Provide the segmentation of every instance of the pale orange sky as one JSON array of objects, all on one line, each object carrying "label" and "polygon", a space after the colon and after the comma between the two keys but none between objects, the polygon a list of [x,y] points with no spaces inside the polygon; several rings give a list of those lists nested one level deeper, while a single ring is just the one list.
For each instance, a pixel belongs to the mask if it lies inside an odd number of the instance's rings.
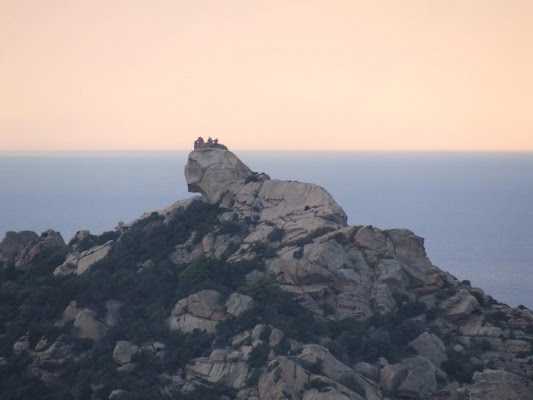
[{"label": "pale orange sky", "polygon": [[0,150],[189,149],[198,135],[217,137],[231,149],[408,150],[533,150],[533,0],[501,0],[365,0],[178,1],[90,0],[0,0]]}]

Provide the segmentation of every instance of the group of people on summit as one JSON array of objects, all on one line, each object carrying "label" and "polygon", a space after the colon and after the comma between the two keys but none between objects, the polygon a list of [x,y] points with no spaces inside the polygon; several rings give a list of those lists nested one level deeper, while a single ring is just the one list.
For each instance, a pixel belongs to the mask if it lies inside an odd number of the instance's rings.
[{"label": "group of people on summit", "polygon": [[223,145],[218,143],[218,138],[212,139],[210,136],[207,141],[204,141],[203,137],[200,136],[194,143],[194,149],[203,148],[219,148],[227,150],[227,147]]}]

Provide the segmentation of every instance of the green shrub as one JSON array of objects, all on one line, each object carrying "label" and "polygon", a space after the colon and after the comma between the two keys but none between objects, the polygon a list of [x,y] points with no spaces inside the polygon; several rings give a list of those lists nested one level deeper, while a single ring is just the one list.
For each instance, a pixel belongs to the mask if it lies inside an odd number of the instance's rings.
[{"label": "green shrub", "polygon": [[268,234],[268,239],[271,242],[279,242],[282,240],[284,233],[284,229],[282,228],[274,228],[274,230]]},{"label": "green shrub", "polygon": [[401,316],[405,318],[409,318],[417,316],[425,313],[427,308],[426,304],[422,302],[418,301],[412,301],[414,302],[409,302],[404,304],[399,308],[398,313]]},{"label": "green shrub", "polygon": [[265,366],[270,350],[269,344],[265,342],[258,345],[251,351],[248,360],[248,364],[253,368],[261,368]]},{"label": "green shrub", "polygon": [[454,353],[448,355],[449,358],[441,364],[441,368],[446,372],[451,379],[454,379],[461,383],[471,384],[474,372],[478,371],[482,369],[480,366],[474,366],[471,361],[469,356],[459,353],[452,352]]},{"label": "green shrub", "polygon": [[253,182],[257,182],[259,181],[258,174],[257,172],[253,172],[252,174],[247,176],[245,179],[245,184]]},{"label": "green shrub", "polygon": [[[252,316],[247,323],[251,324],[258,323],[269,324],[274,327],[279,329],[289,337],[306,342],[314,338],[317,334],[322,332],[322,325],[315,321],[313,314],[304,307],[294,301],[294,295],[284,292],[276,285],[268,279],[264,278],[240,288],[241,293],[251,296],[254,300],[254,307],[252,311]],[[236,319],[236,323],[240,323],[241,317]]]},{"label": "green shrub", "polygon": [[246,380],[246,385],[249,386],[257,386],[261,375],[264,371],[264,369],[262,368],[253,368],[250,373]]},{"label": "green shrub", "polygon": [[275,256],[276,255],[276,251],[270,244],[262,242],[255,242],[252,247],[252,251],[259,257],[264,258],[270,258]]},{"label": "green shrub", "polygon": [[473,291],[469,293],[476,298],[479,304],[483,307],[485,307],[485,300],[484,296],[480,293],[475,291]]},{"label": "green shrub", "polygon": [[245,233],[247,229],[247,226],[238,222],[234,221],[225,221],[220,224],[219,233],[222,234],[237,235],[241,235]]},{"label": "green shrub", "polygon": [[303,258],[303,251],[304,251],[303,247],[298,249],[293,252],[293,258],[298,260],[302,258]]},{"label": "green shrub", "polygon": [[312,379],[306,383],[305,389],[308,390],[315,389],[319,391],[319,392],[324,391],[322,390],[331,386],[331,385],[326,382],[323,381],[318,379]]}]

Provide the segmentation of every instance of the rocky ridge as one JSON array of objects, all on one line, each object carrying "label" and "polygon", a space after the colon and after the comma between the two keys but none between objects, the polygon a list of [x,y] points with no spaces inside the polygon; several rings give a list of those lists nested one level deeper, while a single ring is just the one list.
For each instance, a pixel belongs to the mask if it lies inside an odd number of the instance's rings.
[{"label": "rocky ridge", "polygon": [[[0,244],[0,260],[5,270],[30,271],[45,267],[58,279],[87,279],[117,264],[119,250],[133,237],[140,237],[135,248],[146,247],[134,261],[124,262],[138,276],[155,273],[164,267],[178,272],[176,301],[164,303],[164,327],[159,336],[129,335],[119,329],[131,305],[116,292],[114,297],[68,299],[69,305],[49,322],[60,329],[73,328],[50,341],[46,335],[30,341],[31,329],[10,345],[12,353],[30,355],[29,372],[47,383],[57,382],[62,365],[81,362],[92,350],[69,343],[68,336],[94,343],[109,343],[108,357],[113,358],[116,373],[136,377],[145,361],[158,366],[158,381],[152,385],[159,395],[174,398],[201,397],[199,393],[224,387],[219,397],[243,399],[437,399],[441,400],[484,399],[533,399],[533,313],[525,307],[511,308],[434,266],[425,253],[424,240],[407,229],[382,230],[372,226],[347,226],[345,213],[326,190],[313,184],[271,179],[265,173],[255,173],[224,147],[200,146],[190,153],[185,170],[189,190],[202,194],[202,198],[178,202],[167,209],[149,213],[133,223],[119,226],[116,232],[97,237],[82,231],[67,245],[57,232],[47,231],[41,237],[29,232],[9,233]],[[205,341],[203,350],[172,368],[172,341],[163,342],[164,330]],[[95,383],[89,386],[92,398],[131,398],[133,389],[126,385],[102,388]],[[309,332],[291,325],[291,319],[308,316]],[[196,206],[201,214],[201,223],[187,221]],[[221,288],[201,287],[212,276]],[[240,270],[238,284],[228,277]],[[55,372],[48,371],[51,358],[57,366]],[[120,262],[128,257],[121,253]],[[160,245],[168,239],[168,247]]]}]

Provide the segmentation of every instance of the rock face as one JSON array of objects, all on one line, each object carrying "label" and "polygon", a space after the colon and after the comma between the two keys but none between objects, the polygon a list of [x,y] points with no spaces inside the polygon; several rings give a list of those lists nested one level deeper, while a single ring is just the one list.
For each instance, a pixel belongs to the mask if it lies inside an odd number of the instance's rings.
[{"label": "rock face", "polygon": [[440,367],[442,363],[448,359],[446,353],[446,349],[444,344],[436,335],[425,332],[409,343],[410,347],[414,348],[418,355],[423,356],[429,359],[435,366]]},{"label": "rock face", "polygon": [[29,231],[22,231],[18,232],[8,231],[5,236],[0,243],[0,262],[14,261],[18,253],[25,247],[31,243],[36,241],[40,238],[36,233]]},{"label": "rock face", "polygon": [[200,148],[190,153],[185,170],[186,181],[190,192],[199,192],[211,203],[218,201],[222,193],[232,189],[240,185],[248,176],[252,175],[252,171],[230,151],[218,148],[211,148]]},{"label": "rock face", "polygon": [[427,397],[437,389],[436,368],[427,358],[418,356],[410,359],[403,360],[402,364],[406,367],[408,371],[407,375],[401,384],[397,387],[396,392],[399,397],[417,399]]},{"label": "rock face", "polygon": [[522,400],[531,399],[533,394],[533,385],[508,372],[504,371],[487,370],[481,373],[477,371],[474,375],[474,383],[469,392],[470,395],[469,400]]},{"label": "rock face", "polygon": [[106,326],[102,323],[96,319],[96,314],[94,311],[87,309],[82,309],[75,318],[74,323],[74,327],[77,328],[77,338],[87,338],[96,341],[101,339],[107,330]]},{"label": "rock face", "polygon": [[[2,257],[1,253],[6,251],[9,255],[8,259],[14,260],[15,268],[27,270],[34,268],[39,262],[64,250],[66,253],[66,245],[60,233],[52,230],[47,230],[41,234],[41,236],[35,239],[36,234],[32,232],[23,232],[13,235],[7,234],[0,247],[0,257]],[[3,257],[7,257],[5,253]]]},{"label": "rock face", "polygon": [[70,253],[63,264],[57,267],[54,271],[54,275],[66,276],[73,273],[79,275],[85,272],[93,265],[105,257],[109,252],[111,248],[112,240],[102,245],[95,246],[85,251]]},{"label": "rock face", "polygon": [[79,338],[85,338],[97,341],[103,337],[107,331],[107,327],[101,322],[96,319],[96,314],[93,310],[86,308],[79,309],[76,301],[72,301],[64,310],[62,319],[55,324],[58,326],[65,326],[68,322],[73,322],[73,326],[76,328],[75,332],[75,336]]},{"label": "rock face", "polygon": [[118,341],[113,351],[113,358],[116,364],[121,366],[130,363],[132,360],[134,355],[139,351],[139,347],[135,345],[128,341]]},{"label": "rock face", "polygon": [[224,320],[238,316],[252,306],[253,301],[251,297],[237,293],[232,293],[224,304],[220,304],[219,300],[221,296],[220,293],[214,290],[203,290],[181,300],[174,306],[171,316],[168,321],[171,330],[179,330],[186,333],[192,332],[197,329],[209,333],[213,333],[219,321]]}]

